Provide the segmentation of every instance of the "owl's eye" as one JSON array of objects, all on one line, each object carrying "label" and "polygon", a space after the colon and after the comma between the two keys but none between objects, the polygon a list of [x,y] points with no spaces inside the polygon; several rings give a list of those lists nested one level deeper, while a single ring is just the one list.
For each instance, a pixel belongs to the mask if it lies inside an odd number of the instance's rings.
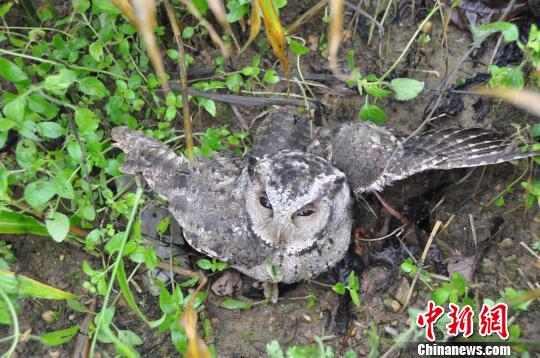
[{"label": "owl's eye", "polygon": [[296,216],[302,216],[306,217],[311,215],[315,212],[312,210],[308,209],[304,209],[299,211],[296,213]]},{"label": "owl's eye", "polygon": [[261,206],[268,209],[272,209],[272,206],[266,196],[261,196],[259,201],[260,201]]}]

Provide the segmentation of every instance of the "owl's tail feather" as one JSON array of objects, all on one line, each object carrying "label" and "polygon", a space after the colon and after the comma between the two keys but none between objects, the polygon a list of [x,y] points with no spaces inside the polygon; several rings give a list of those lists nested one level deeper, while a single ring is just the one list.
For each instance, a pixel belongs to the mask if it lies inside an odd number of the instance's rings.
[{"label": "owl's tail feather", "polygon": [[496,132],[478,128],[461,129],[457,128],[446,128],[441,130],[429,131],[410,139],[404,143],[404,154],[401,164],[406,176],[430,169],[448,169],[480,166],[500,163],[529,157],[540,154],[524,151],[526,145],[521,138],[503,138]]},{"label": "owl's tail feather", "polygon": [[171,182],[179,175],[189,173],[189,163],[186,158],[177,155],[170,149],[163,144],[148,136],[140,132],[132,130],[124,126],[112,128],[112,138],[116,142],[112,145],[119,148],[126,153],[124,163],[120,168],[123,173],[130,174],[141,174],[145,179],[153,190],[165,197],[169,197],[169,192],[173,186]]}]

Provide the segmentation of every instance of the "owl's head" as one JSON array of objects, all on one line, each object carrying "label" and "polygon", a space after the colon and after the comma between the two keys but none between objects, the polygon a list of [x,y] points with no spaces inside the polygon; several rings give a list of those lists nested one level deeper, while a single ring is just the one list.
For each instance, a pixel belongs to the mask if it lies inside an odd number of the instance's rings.
[{"label": "owl's head", "polygon": [[332,251],[338,243],[339,249],[335,254],[339,256],[348,246],[351,230],[351,202],[350,191],[344,174],[322,158],[308,153],[297,151],[281,151],[261,158],[251,158],[247,169],[249,184],[244,194],[246,205],[249,229],[256,237],[281,254],[291,256],[324,256],[323,252]]}]

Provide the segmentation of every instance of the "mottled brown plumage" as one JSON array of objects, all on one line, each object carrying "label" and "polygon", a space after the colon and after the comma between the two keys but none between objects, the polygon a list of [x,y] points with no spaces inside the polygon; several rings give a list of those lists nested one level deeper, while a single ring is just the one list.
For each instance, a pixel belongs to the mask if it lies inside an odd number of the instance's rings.
[{"label": "mottled brown plumage", "polygon": [[451,128],[429,131],[406,140],[396,137],[388,130],[368,122],[356,121],[343,124],[331,129],[313,129],[305,117],[290,109],[280,109],[272,112],[259,127],[251,156],[240,158],[222,154],[189,162],[152,138],[124,127],[114,128],[112,134],[117,146],[127,153],[121,171],[132,174],[141,173],[152,189],[169,201],[169,210],[182,227],[185,238],[198,251],[227,262],[244,273],[260,281],[269,281],[272,267],[282,274],[282,282],[290,283],[315,276],[325,271],[343,258],[349,246],[352,226],[351,211],[352,201],[351,190],[356,193],[380,190],[387,184],[425,170],[469,167],[497,163],[532,156],[521,151],[521,143],[501,139],[496,133],[478,128],[467,129]]}]

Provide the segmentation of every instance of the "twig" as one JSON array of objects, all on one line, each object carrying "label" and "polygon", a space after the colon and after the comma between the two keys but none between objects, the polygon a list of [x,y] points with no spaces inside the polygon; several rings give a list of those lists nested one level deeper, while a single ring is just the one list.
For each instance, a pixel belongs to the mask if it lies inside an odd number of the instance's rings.
[{"label": "twig", "polygon": [[162,269],[165,270],[172,271],[172,272],[183,276],[192,277],[196,277],[200,275],[198,272],[193,271],[171,264],[172,263],[158,262],[157,267]]},{"label": "twig", "polygon": [[475,245],[475,247],[478,247],[477,240],[476,230],[475,228],[473,215],[469,213],[468,215],[471,228],[473,238]]},{"label": "twig", "polygon": [[402,312],[408,304],[417,281],[425,259],[427,255],[432,243],[440,227],[443,225],[441,221],[438,220],[435,225],[433,229],[427,242],[421,257],[417,264],[417,269],[409,290],[407,294],[406,298],[399,312]]},{"label": "twig", "polygon": [[540,260],[540,256],[525,243],[522,240],[520,243],[521,247],[522,246],[538,260]]},{"label": "twig", "polygon": [[225,45],[216,31],[212,25],[202,16],[198,10],[194,5],[192,1],[186,0],[180,0],[180,2],[186,6],[191,13],[199,22],[203,26],[207,29],[212,41],[218,45],[224,57],[229,57],[230,53],[230,49]]},{"label": "twig", "polygon": [[374,238],[368,239],[360,238],[357,240],[371,242],[376,241],[380,241],[392,236],[396,234],[401,234],[405,228],[407,224],[403,224],[394,230],[390,233],[381,237]]},{"label": "twig", "polygon": [[183,125],[185,137],[186,152],[186,156],[189,160],[193,160],[194,156],[193,141],[191,120],[189,108],[189,101],[187,81],[187,73],[185,63],[185,52],[179,24],[176,18],[174,11],[171,6],[169,0],[164,0],[165,7],[178,49],[179,55],[180,88],[182,96],[183,112]]},{"label": "twig", "polygon": [[[300,99],[284,97],[263,97],[247,96],[212,93],[198,90],[189,86],[188,90],[188,94],[192,96],[205,98],[214,100],[215,101],[244,106],[257,106],[262,107],[270,105],[289,106],[302,106],[305,104],[304,100]],[[181,86],[177,83],[170,83],[170,88],[174,90],[179,90]],[[308,99],[309,105],[315,107],[319,101],[312,99]]]},{"label": "twig", "polygon": [[387,71],[382,75],[379,81],[382,82],[386,77],[392,73],[395,68],[403,59],[414,41],[429,20],[438,10],[442,6],[439,2],[436,7],[434,7],[418,27],[416,31],[411,38],[405,47],[403,51],[401,51],[400,55]]},{"label": "twig", "polygon": [[96,212],[96,207],[92,191],[92,187],[88,171],[87,162],[87,154],[86,149],[82,142],[76,125],[71,114],[67,113],[67,118],[74,136],[81,151],[81,163],[84,175],[85,180],[88,186],[87,190],[87,194],[90,198],[94,212]]},{"label": "twig", "polygon": [[296,31],[296,30],[310,19],[315,16],[321,11],[322,11],[327,4],[327,0],[321,0],[316,4],[314,5],[299,17],[287,28],[287,33],[291,34]]}]

